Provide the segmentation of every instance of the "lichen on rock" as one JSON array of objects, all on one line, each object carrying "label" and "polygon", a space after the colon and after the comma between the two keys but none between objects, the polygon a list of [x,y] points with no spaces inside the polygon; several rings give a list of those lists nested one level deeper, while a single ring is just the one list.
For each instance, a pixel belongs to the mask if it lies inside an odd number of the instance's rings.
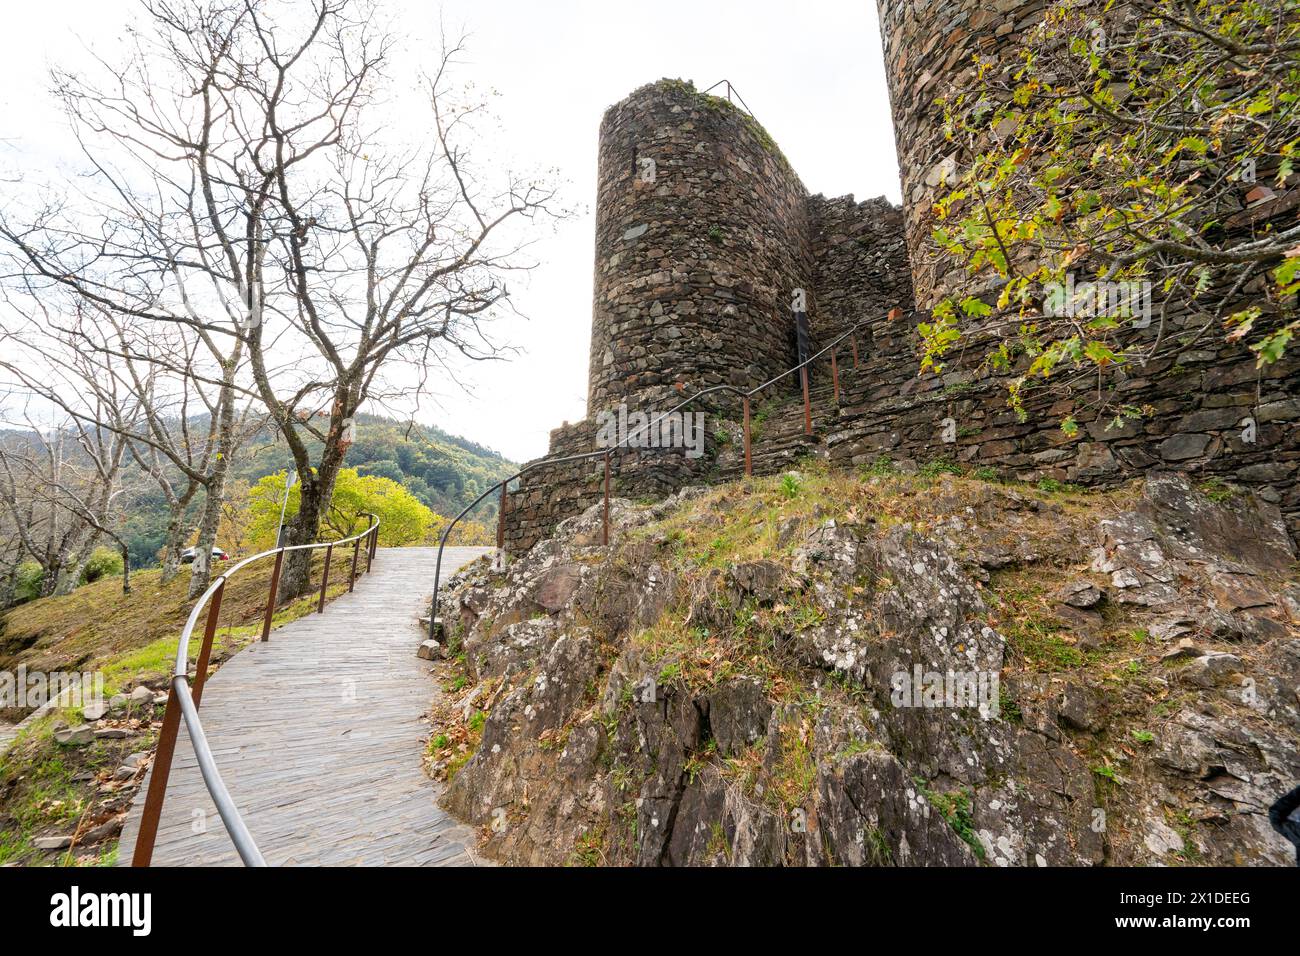
[{"label": "lichen on rock", "polygon": [[434,709],[429,768],[448,781],[445,804],[481,830],[486,854],[524,864],[691,865],[1035,865],[1287,863],[1291,851],[1267,826],[1267,805],[1300,777],[1300,597],[1291,542],[1276,506],[1242,496],[1216,501],[1172,475],[1111,492],[1047,491],[949,476],[852,475],[813,468],[796,484],[772,478],[681,492],[655,505],[612,502],[610,545],[601,545],[603,509],[594,506],[500,571],[484,560],[463,571],[444,596],[450,659],[435,665],[454,693]]}]

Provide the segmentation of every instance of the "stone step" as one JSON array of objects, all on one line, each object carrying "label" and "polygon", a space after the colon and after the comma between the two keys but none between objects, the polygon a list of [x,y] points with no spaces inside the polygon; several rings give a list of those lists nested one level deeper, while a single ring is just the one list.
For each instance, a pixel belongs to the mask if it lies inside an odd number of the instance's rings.
[{"label": "stone step", "polygon": [[[801,393],[787,394],[755,409],[755,417],[758,421],[751,450],[752,473],[756,475],[776,474],[789,469],[800,460],[808,458],[827,458],[829,453],[825,441],[826,436],[835,426],[839,417],[833,382],[827,369],[824,375],[817,375],[810,388],[809,400],[812,422],[812,435],[805,432],[805,413]],[[720,481],[733,479],[744,474],[743,444],[723,451],[719,458],[717,475]],[[855,375],[851,370],[842,368],[840,378],[842,404],[851,381],[862,383],[866,377]]]}]

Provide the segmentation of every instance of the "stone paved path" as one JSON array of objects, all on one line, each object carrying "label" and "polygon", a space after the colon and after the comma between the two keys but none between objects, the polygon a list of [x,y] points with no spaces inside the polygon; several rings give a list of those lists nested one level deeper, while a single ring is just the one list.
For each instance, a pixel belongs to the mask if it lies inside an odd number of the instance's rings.
[{"label": "stone paved path", "polygon": [[[431,593],[436,548],[380,549],[372,573],[359,578],[354,592],[335,599],[321,615],[309,615],[273,631],[268,644],[255,643],[226,662],[205,685],[200,717],[221,774],[252,835],[269,865],[476,865],[475,835],[436,806],[437,786],[420,768],[427,725],[419,721],[436,690],[427,663],[414,656],[421,637],[418,622]],[[239,860],[203,783],[183,722],[153,860],[154,865],[238,865]],[[123,831],[119,863],[130,863],[147,783],[140,789]],[[448,548],[444,557],[443,578],[488,549]]]}]

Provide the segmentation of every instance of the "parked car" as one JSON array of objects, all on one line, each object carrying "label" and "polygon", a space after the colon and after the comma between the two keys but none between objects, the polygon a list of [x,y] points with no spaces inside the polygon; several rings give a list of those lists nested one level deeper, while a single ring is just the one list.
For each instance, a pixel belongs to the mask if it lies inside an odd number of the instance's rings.
[{"label": "parked car", "polygon": [[[229,556],[225,551],[219,548],[214,546],[211,552],[211,561],[229,561]],[[194,562],[196,554],[196,548],[190,547],[183,551],[181,557],[182,563],[187,564]]]}]

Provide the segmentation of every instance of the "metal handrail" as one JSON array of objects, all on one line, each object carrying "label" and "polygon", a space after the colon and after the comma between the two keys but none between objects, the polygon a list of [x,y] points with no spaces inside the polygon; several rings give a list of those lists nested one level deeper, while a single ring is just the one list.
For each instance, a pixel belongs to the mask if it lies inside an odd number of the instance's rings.
[{"label": "metal handrail", "polygon": [[703,397],[713,393],[728,392],[740,396],[744,403],[744,419],[746,450],[746,475],[750,473],[749,448],[750,432],[749,399],[790,375],[801,371],[807,432],[812,430],[806,369],[821,356],[831,352],[834,383],[838,399],[838,374],[834,349],[846,340],[853,337],[853,361],[856,368],[858,361],[856,334],[869,321],[860,320],[838,337],[808,358],[748,391],[726,384],[709,387],[697,392],[654,420],[643,425],[611,447],[594,451],[534,460],[514,474],[490,486],[448,523],[441,534],[435,568],[435,576],[428,631],[430,639],[436,639],[441,564],[448,537],[459,521],[491,494],[500,489],[502,494],[502,508],[498,516],[498,548],[503,547],[503,529],[506,489],[510,483],[535,469],[599,457],[605,458],[605,517],[604,540],[608,544],[609,474],[609,460],[614,451],[626,451],[633,437],[639,437],[678,411]]},{"label": "metal handrail", "polygon": [[[183,718],[203,780],[240,858],[248,866],[267,865],[221,777],[198,714],[225,585],[239,570],[255,562],[274,555],[275,559],[264,618],[261,641],[268,642],[285,552],[326,548],[317,613],[323,612],[333,548],[354,544],[348,590],[354,586],[362,541],[366,541],[366,572],[370,572],[377,549],[380,520],[374,513],[362,512],[371,522],[364,531],[337,541],[281,546],[242,559],[214,580],[192,608],[179,638],[174,670],[150,780],[131,865],[148,866],[151,861],[180,723]],[[192,686],[188,676],[189,644],[203,608],[208,607],[208,613]]]}]

